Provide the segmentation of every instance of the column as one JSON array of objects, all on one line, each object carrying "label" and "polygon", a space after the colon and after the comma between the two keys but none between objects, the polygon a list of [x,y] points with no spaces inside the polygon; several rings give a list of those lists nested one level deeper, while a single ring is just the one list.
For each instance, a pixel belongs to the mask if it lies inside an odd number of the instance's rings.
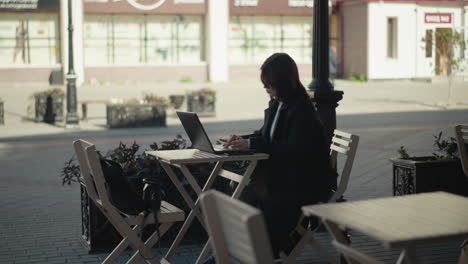
[{"label": "column", "polygon": [[228,48],[228,34],[229,12],[229,0],[207,0],[205,4],[207,9],[206,12],[206,41],[205,45],[206,51],[206,58],[208,66],[208,79],[213,82],[223,82],[228,81],[228,58],[227,54]]},{"label": "column", "polygon": [[336,127],[336,108],[338,104],[337,102],[341,100],[343,96],[343,92],[334,90],[333,86],[329,79],[329,9],[329,0],[314,0],[313,34],[313,64],[312,62],[313,79],[308,88],[313,92],[313,100],[315,101],[318,113],[324,125],[327,132],[327,137],[330,142],[333,135],[333,132]]}]

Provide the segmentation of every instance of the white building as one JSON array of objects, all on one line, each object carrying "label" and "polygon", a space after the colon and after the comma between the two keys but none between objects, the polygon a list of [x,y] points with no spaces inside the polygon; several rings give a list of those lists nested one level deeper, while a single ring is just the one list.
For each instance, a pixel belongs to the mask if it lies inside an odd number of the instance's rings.
[{"label": "white building", "polygon": [[[287,52],[296,60],[303,76],[310,79],[312,55],[312,0],[157,0],[147,1],[125,0],[72,0],[73,18],[74,68],[78,76],[78,82],[95,80],[102,81],[138,80],[143,81],[168,80],[221,81],[241,79],[258,79],[260,65],[273,52]],[[68,0],[36,0],[20,1],[0,0],[0,82],[46,82],[52,75],[64,76],[68,71]]]},{"label": "white building", "polygon": [[[216,81],[257,79],[261,63],[274,52],[287,52],[297,61],[302,78],[312,79],[312,28],[313,0],[160,0],[146,1],[124,0],[73,0],[74,50],[74,66],[79,81],[102,81],[139,80],[143,81],[172,80]],[[447,31],[464,33],[464,38],[468,38],[468,0],[331,0],[330,5],[330,44],[338,56],[338,77],[363,76],[368,79],[396,79],[429,78],[447,73],[446,60],[437,50],[435,33]],[[68,0],[36,0],[20,1],[0,0],[0,82],[45,82],[52,76],[64,76],[68,71]],[[458,48],[454,53],[468,57],[467,50],[462,53]],[[466,70],[460,74],[468,75]]]},{"label": "white building", "polygon": [[[431,78],[437,75],[442,75],[446,74],[445,66],[446,62],[436,48],[441,43],[436,43],[434,33],[444,31],[461,32],[466,40],[468,35],[468,5],[468,1],[420,0],[385,0],[381,1],[369,0],[347,0],[340,2],[338,18],[342,19],[339,23],[341,35],[339,52],[341,65],[340,70],[344,76],[357,76],[362,75],[369,79],[398,79]],[[468,57],[468,52],[455,49],[455,55]],[[457,74],[468,75],[466,68],[465,71]]]}]

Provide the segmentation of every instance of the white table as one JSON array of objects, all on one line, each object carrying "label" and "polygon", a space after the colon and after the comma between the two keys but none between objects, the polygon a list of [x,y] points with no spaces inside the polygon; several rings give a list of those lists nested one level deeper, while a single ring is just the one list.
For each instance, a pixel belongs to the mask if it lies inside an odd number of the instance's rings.
[{"label": "white table", "polygon": [[[263,160],[268,159],[269,155],[260,153],[245,155],[218,155],[194,149],[184,149],[182,150],[148,151],[145,153],[156,157],[180,193],[191,209],[184,223],[162,262],[169,262],[186,233],[195,216],[196,216],[204,228],[204,224],[203,217],[198,204],[198,196],[204,191],[210,189],[214,181],[218,175],[238,183],[238,184],[232,196],[234,198],[238,198],[244,187],[249,183],[251,175],[259,160]],[[198,163],[216,163],[212,172],[202,189],[186,166]],[[244,174],[240,175],[223,169],[224,162],[230,161],[249,161],[249,164]],[[171,167],[179,168],[197,195],[195,202],[186,191]],[[204,260],[208,251],[208,242],[196,262],[199,263]]]},{"label": "white table", "polygon": [[398,248],[402,250],[398,262],[417,263],[415,252],[415,244],[468,237],[468,198],[444,192],[434,192],[418,194],[374,199],[359,201],[305,206],[301,208],[306,216],[314,215],[321,218],[334,239],[345,244],[349,244],[340,229],[353,229],[381,241],[386,248]]}]

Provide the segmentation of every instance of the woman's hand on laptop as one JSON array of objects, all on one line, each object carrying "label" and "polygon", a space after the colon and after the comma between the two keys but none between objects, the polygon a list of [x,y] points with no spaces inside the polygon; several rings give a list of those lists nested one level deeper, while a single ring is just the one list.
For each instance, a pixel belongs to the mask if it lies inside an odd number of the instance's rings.
[{"label": "woman's hand on laptop", "polygon": [[241,150],[245,150],[249,149],[249,146],[248,139],[244,139],[239,136],[235,135],[231,135],[228,139],[222,138],[220,140],[225,148],[237,149]]},{"label": "woman's hand on laptop", "polygon": [[229,138],[225,139],[227,138],[222,138],[218,139],[222,142],[223,142],[223,146],[225,147],[229,147],[233,141],[235,141],[240,139],[242,138],[236,135],[230,135]]},{"label": "woman's hand on laptop", "polygon": [[235,140],[230,143],[227,147],[229,148],[241,150],[245,150],[249,149],[249,144],[248,139],[244,139],[240,138],[242,139]]}]

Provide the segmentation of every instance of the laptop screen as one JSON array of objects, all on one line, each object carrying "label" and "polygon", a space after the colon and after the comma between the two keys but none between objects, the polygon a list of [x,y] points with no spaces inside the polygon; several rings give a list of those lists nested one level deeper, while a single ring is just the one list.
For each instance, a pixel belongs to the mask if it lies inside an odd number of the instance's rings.
[{"label": "laptop screen", "polygon": [[176,111],[177,114],[188,136],[192,143],[192,147],[206,152],[215,153],[215,152],[207,134],[199,119],[197,114],[193,112],[186,112]]}]

